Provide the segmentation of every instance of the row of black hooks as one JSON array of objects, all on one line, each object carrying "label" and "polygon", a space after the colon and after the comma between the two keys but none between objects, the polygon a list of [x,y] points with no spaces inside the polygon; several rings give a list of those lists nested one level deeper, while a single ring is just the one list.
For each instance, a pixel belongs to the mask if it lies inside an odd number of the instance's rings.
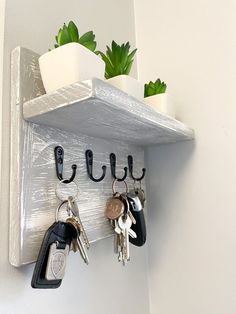
[{"label": "row of black hooks", "polygon": [[[128,157],[128,167],[124,167],[124,174],[122,177],[118,178],[116,174],[116,156],[113,152],[110,155],[110,161],[111,173],[112,177],[118,181],[123,181],[127,178],[128,174],[128,170],[129,168],[129,173],[131,178],[135,181],[140,181],[144,178],[146,173],[146,169],[142,167],[142,175],[139,177],[135,177],[133,173],[133,158],[130,154]],[[76,175],[76,173],[77,165],[74,164],[71,166],[72,170],[72,174],[70,178],[68,179],[63,179],[63,166],[64,154],[64,150],[61,146],[57,146],[54,150],[56,167],[56,173],[59,180],[64,182],[65,183],[71,183],[74,179]],[[90,179],[95,182],[101,182],[105,177],[107,168],[104,164],[102,167],[102,174],[99,178],[95,178],[93,175],[93,151],[91,150],[86,150],[85,154],[86,160],[87,172]]]}]

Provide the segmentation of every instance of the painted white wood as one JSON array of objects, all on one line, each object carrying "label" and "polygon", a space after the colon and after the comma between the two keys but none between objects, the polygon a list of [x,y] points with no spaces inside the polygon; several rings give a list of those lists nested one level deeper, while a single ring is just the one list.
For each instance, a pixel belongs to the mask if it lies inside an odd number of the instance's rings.
[{"label": "painted white wood", "polygon": [[114,140],[121,140],[132,144],[144,146],[161,143],[167,143],[194,139],[194,131],[182,123],[172,118],[154,110],[144,103],[115,88],[109,84],[98,79],[93,79],[88,81],[80,82],[65,87],[53,92],[24,103],[24,118],[28,121],[75,133],[81,133],[97,137]]},{"label": "painted white wood", "polygon": [[[64,172],[64,178],[71,176],[71,166],[74,162],[78,167],[75,181],[79,189],[77,201],[80,211],[82,220],[90,242],[94,242],[113,235],[111,227],[104,214],[107,199],[111,196],[111,187],[112,181],[109,162],[109,154],[113,151],[117,156],[117,175],[123,176],[123,169],[127,164],[127,156],[131,153],[134,157],[135,176],[139,176],[144,165],[144,153],[143,148],[130,145],[125,142],[101,139],[33,123],[24,120],[22,115],[23,103],[45,93],[42,83],[38,66],[38,55],[27,49],[17,47],[12,54],[12,65],[11,138],[11,164],[10,187],[10,229],[9,252],[11,264],[18,267],[35,261],[46,229],[52,224],[55,218],[55,210],[60,203],[55,194],[55,190],[59,181],[56,176],[54,157],[54,147],[61,144],[65,149]],[[95,183],[88,178],[86,169],[85,154],[85,149],[92,149],[94,153],[94,177],[100,177],[102,164],[107,166],[107,173],[105,179],[99,183]],[[127,183],[132,187],[132,181],[128,178]]]},{"label": "painted white wood", "polygon": [[[38,60],[37,54],[32,54],[30,50],[25,49],[23,54],[21,48],[17,48],[12,51],[11,66],[11,142],[10,165],[10,216],[9,239],[9,258],[11,265],[18,266],[27,262],[22,255],[23,254],[22,249],[23,242],[22,233],[22,221],[24,213],[24,202],[22,205],[22,196],[23,158],[23,152],[26,136],[25,138],[25,133],[28,123],[23,120],[22,107],[24,101],[40,95],[44,92],[40,74],[37,66],[37,71],[34,66]],[[29,78],[29,71],[34,68],[34,75]]]}]

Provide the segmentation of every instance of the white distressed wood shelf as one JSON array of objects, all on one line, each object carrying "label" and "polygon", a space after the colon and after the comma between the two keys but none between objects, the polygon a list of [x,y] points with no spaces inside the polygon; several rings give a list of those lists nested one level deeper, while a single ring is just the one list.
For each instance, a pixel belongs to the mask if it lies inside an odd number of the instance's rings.
[{"label": "white distressed wood shelf", "polygon": [[190,140],[194,138],[194,134],[193,130],[182,123],[172,118],[157,112],[140,101],[115,88],[109,84],[99,79],[92,79],[92,80],[76,83],[53,92],[28,101],[24,103],[23,110],[24,119],[34,123],[48,126],[77,134],[80,133],[96,137],[107,139],[124,141],[132,144],[144,146],[162,143],[168,143],[186,140]]}]

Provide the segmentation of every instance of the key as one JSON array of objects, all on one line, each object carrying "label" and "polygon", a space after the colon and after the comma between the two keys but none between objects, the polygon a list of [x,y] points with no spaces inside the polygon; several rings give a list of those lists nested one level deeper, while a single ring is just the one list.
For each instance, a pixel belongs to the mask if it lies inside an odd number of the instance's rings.
[{"label": "key", "polygon": [[85,244],[87,248],[88,250],[90,246],[90,244],[87,235],[83,226],[82,222],[80,218],[79,210],[76,201],[72,198],[74,197],[69,196],[68,198],[68,202],[69,208],[73,214],[76,218],[79,224],[82,237],[83,237]]},{"label": "key", "polygon": [[80,233],[80,230],[79,230],[77,225],[75,219],[72,218],[74,217],[69,217],[68,219],[67,217],[66,223],[68,223],[71,227],[73,231],[73,237],[71,243],[70,249],[75,253],[79,250],[79,247],[77,242],[77,238]]},{"label": "key", "polygon": [[114,231],[115,229],[114,244],[114,253],[118,254],[118,260],[121,261],[122,259],[122,255],[123,257],[122,253],[123,247],[122,248],[123,242],[123,236],[122,231],[119,227],[118,225],[118,221],[116,219],[115,221],[115,227]]},{"label": "key", "polygon": [[[66,259],[61,256],[61,255],[62,251],[65,257],[68,255],[68,250],[72,240],[73,236],[71,228],[68,224],[59,221],[52,224],[48,229],[45,234],[38,256],[35,266],[31,283],[32,288],[47,289],[58,288],[61,284],[64,273]],[[57,256],[57,250],[63,250],[58,252],[59,254]],[[50,280],[46,278],[50,278]]]},{"label": "key", "polygon": [[117,254],[119,253],[119,245],[118,241],[119,241],[118,235],[119,234],[115,233],[114,238],[114,253]]},{"label": "key", "polygon": [[[121,231],[119,227],[118,226],[118,222],[117,220],[113,220],[112,223],[115,233],[114,238],[114,253],[117,254],[119,253],[120,249],[120,239],[119,234]],[[115,231],[116,228],[118,228],[118,232]]]},{"label": "key", "polygon": [[143,188],[142,189],[142,184],[140,180],[139,184],[140,182],[140,186],[138,187],[135,186],[135,181],[134,184],[133,190],[129,191],[137,195],[139,198],[141,202],[143,207],[144,207],[146,198],[145,196],[145,192]]},{"label": "key", "polygon": [[118,257],[118,261],[121,262],[124,260],[124,256],[123,251],[124,250],[123,247],[123,240],[124,238],[122,234],[120,234],[119,236],[118,234],[119,244]]},{"label": "key", "polygon": [[[117,220],[115,221],[116,223],[114,230],[116,234],[120,235],[122,232],[122,228],[120,226],[118,221],[120,220]],[[128,231],[129,235],[133,238],[136,238],[137,236],[135,232],[134,232],[130,227]],[[129,218],[131,222],[131,226],[132,224],[132,222],[130,218]],[[122,218],[123,220],[123,217],[119,217]]]},{"label": "key", "polygon": [[89,260],[86,249],[84,244],[81,240],[79,236],[77,239],[77,244],[78,242],[79,249],[81,256],[86,264],[88,265],[89,264]]},{"label": "key", "polygon": [[118,260],[119,262],[123,261],[123,234],[121,233],[122,234],[117,234],[117,246]]},{"label": "key", "polygon": [[73,239],[74,245],[77,249],[76,251],[78,251],[79,249],[82,258],[87,265],[89,264],[89,259],[87,253],[87,251],[83,242],[80,237],[81,233],[80,225],[77,220],[76,217],[68,217],[66,221],[67,224],[71,225],[74,231],[73,235]]},{"label": "key", "polygon": [[115,222],[116,224],[114,230],[116,234],[120,235],[122,231],[118,224],[118,223],[117,219]]},{"label": "key", "polygon": [[130,210],[130,205],[129,201],[127,197],[127,193],[122,193],[121,197],[122,197],[124,201],[126,206],[125,207],[126,214],[128,214],[133,224],[136,224],[136,221],[131,211]]},{"label": "key", "polygon": [[121,232],[121,230],[118,225],[118,221],[116,220],[112,222],[114,222],[114,227],[117,231],[116,233],[115,231],[114,240],[114,253],[117,254],[118,254],[118,261],[122,261],[123,259],[122,250],[123,236]]},{"label": "key", "polygon": [[77,242],[75,238],[73,238],[71,243],[70,250],[74,252],[75,254],[79,249]]},{"label": "key", "polygon": [[[130,260],[129,242],[129,235],[130,229],[132,225],[132,222],[128,215],[126,219],[127,220],[123,220],[123,219],[121,216],[118,220],[118,223],[119,227],[122,231],[123,237],[123,246],[122,244],[123,250],[123,260],[124,264],[128,261]],[[135,236],[135,232],[132,231],[131,233]]]}]

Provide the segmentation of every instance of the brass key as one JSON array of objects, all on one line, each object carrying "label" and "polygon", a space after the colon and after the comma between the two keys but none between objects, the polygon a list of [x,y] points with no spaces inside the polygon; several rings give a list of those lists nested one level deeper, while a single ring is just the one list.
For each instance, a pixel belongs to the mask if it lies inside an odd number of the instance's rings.
[{"label": "brass key", "polygon": [[66,222],[67,223],[71,225],[75,231],[75,233],[72,241],[73,243],[73,248],[74,252],[78,251],[79,249],[81,256],[86,264],[90,263],[89,262],[89,260],[86,249],[83,242],[80,237],[81,236],[81,232],[80,225],[75,217],[71,217],[67,219]]}]

